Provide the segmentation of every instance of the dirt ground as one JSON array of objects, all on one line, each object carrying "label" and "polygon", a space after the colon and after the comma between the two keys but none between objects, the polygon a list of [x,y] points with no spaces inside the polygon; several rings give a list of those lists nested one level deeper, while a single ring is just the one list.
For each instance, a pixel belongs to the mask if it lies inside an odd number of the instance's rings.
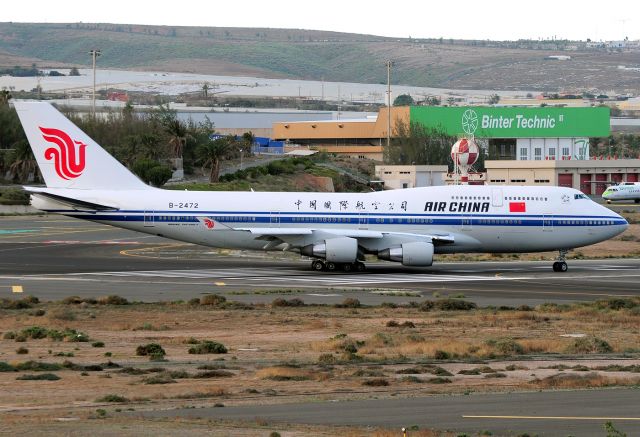
[{"label": "dirt ground", "polygon": [[[186,406],[257,404],[489,391],[598,387],[640,384],[640,301],[603,301],[599,303],[568,306],[545,305],[538,308],[453,310],[451,301],[421,302],[405,307],[386,306],[365,308],[347,300],[344,307],[302,306],[298,301],[246,307],[228,302],[110,305],[89,303],[71,304],[58,303],[34,304],[30,308],[0,310],[0,377],[0,419],[16,433],[29,423],[32,430],[55,430],[66,433],[81,421],[83,433],[90,429],[120,429],[133,436],[141,423],[118,413]],[[158,435],[172,435],[171,426],[178,426],[185,436],[212,429],[212,435],[264,435],[270,424],[214,424],[196,421],[161,423],[145,423],[145,434],[157,427]],[[222,354],[188,354],[188,350],[204,340],[222,343],[229,351]],[[331,435],[331,430],[318,427],[283,428],[281,435]],[[152,359],[135,354],[138,346],[157,342],[167,353]],[[75,336],[86,334],[89,341],[75,342],[73,334],[60,341],[39,337],[67,329],[76,329]],[[55,374],[59,380],[21,380],[25,375]],[[374,435],[371,430],[350,429],[345,435]],[[44,363],[63,367],[43,371]]]}]

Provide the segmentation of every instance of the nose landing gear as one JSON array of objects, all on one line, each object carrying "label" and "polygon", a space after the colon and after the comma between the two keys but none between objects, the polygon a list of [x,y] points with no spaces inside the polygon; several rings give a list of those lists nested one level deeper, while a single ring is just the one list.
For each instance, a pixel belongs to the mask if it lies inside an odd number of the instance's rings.
[{"label": "nose landing gear", "polygon": [[562,249],[560,250],[559,251],[559,255],[556,262],[553,263],[553,271],[556,272],[565,272],[568,270],[568,266],[565,260],[566,259],[566,255],[568,252],[568,250]]}]

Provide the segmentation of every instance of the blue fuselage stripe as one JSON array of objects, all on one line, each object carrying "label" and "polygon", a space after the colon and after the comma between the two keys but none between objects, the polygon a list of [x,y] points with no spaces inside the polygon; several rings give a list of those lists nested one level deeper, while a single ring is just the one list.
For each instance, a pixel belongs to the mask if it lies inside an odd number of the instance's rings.
[{"label": "blue fuselage stripe", "polygon": [[145,214],[140,212],[124,213],[120,211],[112,213],[82,214],[59,211],[73,217],[101,221],[125,222],[182,223],[198,223],[198,217],[207,217],[223,223],[247,223],[280,225],[285,224],[301,225],[320,224],[347,225],[398,225],[421,226],[427,225],[480,226],[561,226],[571,227],[624,225],[628,223],[622,219],[604,216],[547,216],[533,215],[529,216],[517,215],[510,216],[483,214],[436,215],[416,214],[383,214],[377,215],[327,214],[321,216],[304,213],[305,217],[294,213],[282,213],[271,215],[263,212],[261,216],[251,212],[235,212],[231,213],[213,212],[208,213],[200,212],[155,212],[151,214]]}]

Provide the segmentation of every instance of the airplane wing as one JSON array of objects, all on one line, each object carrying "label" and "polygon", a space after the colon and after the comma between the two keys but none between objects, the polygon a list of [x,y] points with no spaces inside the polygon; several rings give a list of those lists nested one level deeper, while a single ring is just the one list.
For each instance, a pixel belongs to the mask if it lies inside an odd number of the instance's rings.
[{"label": "airplane wing", "polygon": [[376,246],[384,245],[386,239],[390,245],[408,242],[427,242],[435,245],[454,244],[455,236],[449,233],[436,232],[423,234],[399,232],[392,232],[343,228],[336,228],[282,227],[231,227],[207,217],[198,217],[199,221],[212,230],[224,230],[243,231],[254,235],[256,240],[266,240],[271,248],[280,244],[286,244],[288,248],[302,247],[320,241],[332,238],[339,238],[343,237],[356,239],[365,246],[375,242]]}]

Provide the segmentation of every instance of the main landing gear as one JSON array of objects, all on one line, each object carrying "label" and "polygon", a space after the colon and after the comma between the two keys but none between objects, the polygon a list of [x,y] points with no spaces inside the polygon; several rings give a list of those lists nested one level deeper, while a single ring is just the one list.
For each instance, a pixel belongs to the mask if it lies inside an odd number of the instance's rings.
[{"label": "main landing gear", "polygon": [[559,255],[556,262],[553,263],[553,271],[556,272],[565,272],[568,270],[568,266],[565,260],[566,255],[568,252],[568,250],[559,250]]},{"label": "main landing gear", "polygon": [[311,264],[312,270],[317,271],[327,271],[331,272],[340,270],[344,272],[353,272],[351,271],[361,272],[365,270],[366,268],[365,264],[359,261],[352,263],[343,263],[325,262],[321,260],[314,260]]}]

